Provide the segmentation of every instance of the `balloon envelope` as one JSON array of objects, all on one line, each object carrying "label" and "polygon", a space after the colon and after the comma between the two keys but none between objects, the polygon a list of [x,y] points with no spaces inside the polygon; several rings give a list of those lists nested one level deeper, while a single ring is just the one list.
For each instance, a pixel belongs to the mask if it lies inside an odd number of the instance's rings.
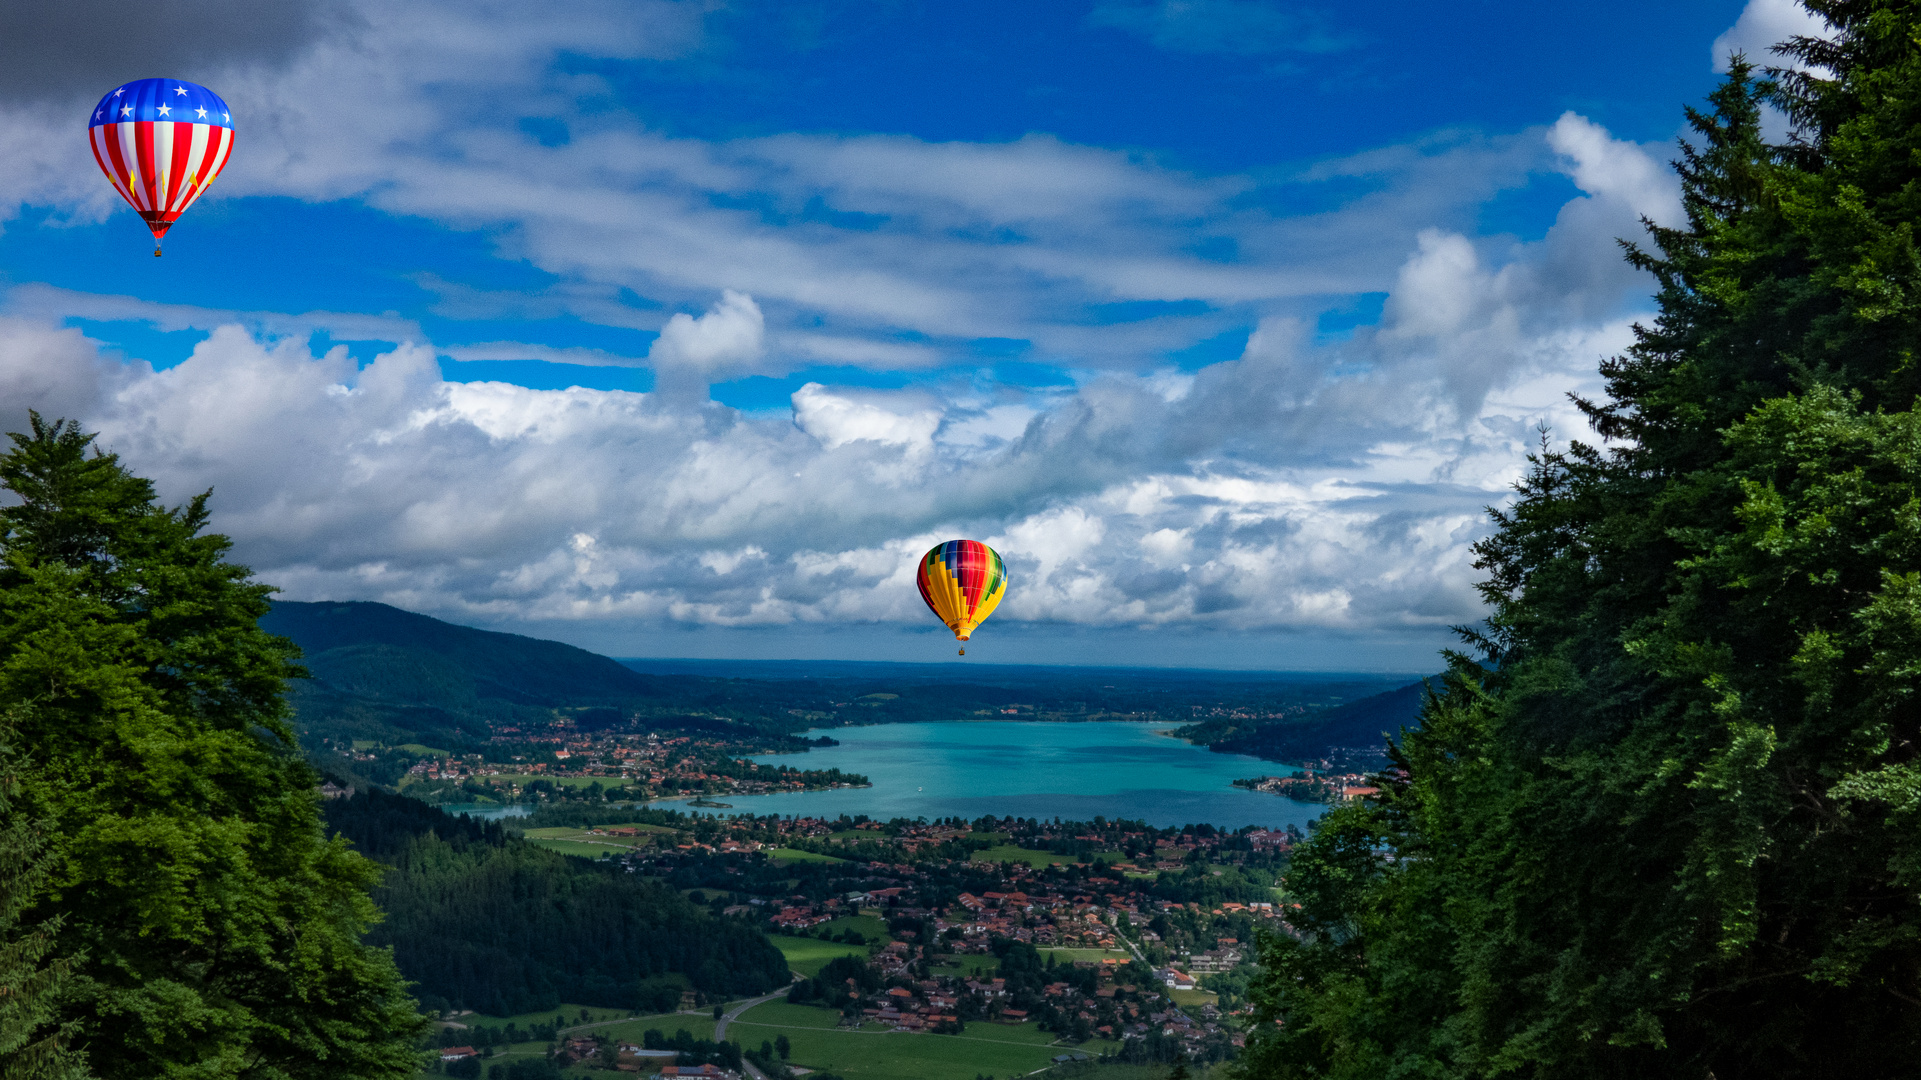
[{"label": "balloon envelope", "polygon": [[951,540],[935,546],[921,560],[918,575],[918,585],[923,598],[930,608],[954,633],[959,641],[968,641],[974,629],[992,613],[1005,594],[1007,582],[1005,565],[1000,555],[986,545],[974,540]]},{"label": "balloon envelope", "polygon": [[179,79],[143,79],[124,84],[103,97],[91,117],[89,135],[96,161],[121,196],[140,214],[158,241],[224,167],[231,152],[234,131],[226,102],[205,87]]}]

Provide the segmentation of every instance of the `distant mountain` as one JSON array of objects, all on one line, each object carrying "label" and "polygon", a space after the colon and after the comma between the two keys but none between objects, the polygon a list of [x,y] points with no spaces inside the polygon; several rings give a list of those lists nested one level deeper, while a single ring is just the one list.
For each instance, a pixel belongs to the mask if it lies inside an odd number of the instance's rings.
[{"label": "distant mountain", "polygon": [[1363,756],[1381,749],[1388,738],[1398,738],[1402,727],[1417,727],[1427,683],[1418,682],[1310,714],[1305,718],[1276,721],[1211,720],[1179,729],[1181,736],[1217,751],[1248,754],[1286,763],[1318,759],[1340,750],[1361,751]]},{"label": "distant mountain", "polygon": [[431,617],[372,602],[322,603],[278,602],[260,624],[270,632],[290,637],[301,647],[315,676],[344,692],[432,705],[461,704],[488,698],[536,706],[578,705],[585,699],[621,700],[661,695],[666,687],[688,681],[643,675],[611,659],[564,643],[455,625]]},{"label": "distant mountain", "polygon": [[464,627],[374,602],[308,603],[282,601],[260,620],[263,628],[292,639],[301,648],[313,679],[295,682],[292,695],[303,732],[313,737],[366,740],[391,745],[422,743],[443,748],[485,739],[494,724],[550,720],[554,708],[581,710],[610,709],[623,714],[669,698],[682,699],[708,680],[685,676],[653,676],[640,673],[602,656],[559,642]]}]

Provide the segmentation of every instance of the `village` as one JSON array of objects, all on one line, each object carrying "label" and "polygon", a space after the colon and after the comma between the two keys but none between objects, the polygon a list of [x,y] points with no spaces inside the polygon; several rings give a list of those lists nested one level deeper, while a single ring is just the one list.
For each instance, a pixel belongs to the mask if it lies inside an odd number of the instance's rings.
[{"label": "village", "polygon": [[525,731],[516,727],[497,728],[482,751],[456,754],[422,746],[388,747],[355,744],[344,756],[357,763],[390,763],[397,766],[394,784],[411,797],[434,803],[505,803],[576,799],[648,799],[762,794],[866,786],[867,778],[834,770],[806,770],[745,760],[741,755],[768,751],[735,739],[668,732],[626,733],[569,730],[563,723],[554,730]]},{"label": "village", "polygon": [[[722,819],[648,809],[631,822],[529,832],[534,841],[601,848],[601,858],[704,898],[720,916],[754,921],[791,957],[834,957],[787,991],[786,1003],[832,1011],[841,1029],[958,1034],[972,1024],[1029,1025],[1049,1033],[1063,1050],[1116,1061],[1225,1060],[1239,1044],[1257,935],[1290,932],[1275,883],[1299,831],[1158,829],[1132,822],[1054,823],[1012,818],[926,822],[739,815]],[[642,1037],[612,1055],[628,1065],[668,1063]],[[697,1067],[687,1055],[674,1056],[684,1068]]]}]

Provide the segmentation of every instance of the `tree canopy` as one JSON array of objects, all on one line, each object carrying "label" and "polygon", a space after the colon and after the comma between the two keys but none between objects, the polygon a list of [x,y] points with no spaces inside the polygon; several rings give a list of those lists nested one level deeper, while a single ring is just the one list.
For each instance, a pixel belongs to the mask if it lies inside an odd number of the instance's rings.
[{"label": "tree canopy", "polygon": [[18,708],[19,812],[45,825],[50,868],[24,919],[35,925],[57,916],[61,952],[76,957],[89,990],[66,1013],[93,1069],[104,1078],[408,1077],[419,1064],[410,1043],[421,1022],[388,953],[360,941],[377,914],[368,895],[380,868],[322,833],[315,775],[299,757],[283,700],[285,679],[299,673],[292,645],[257,628],[270,590],[227,559],[227,538],[206,532],[207,495],[172,510],[158,503],[152,485],[92,446],[78,425],[34,417],[0,461],[0,480],[19,502],[0,510],[0,696]]},{"label": "tree canopy", "polygon": [[[1259,1077],[1498,1076],[1742,1077],[1909,1074],[1921,1045],[1921,710],[1921,420],[1915,412],[1921,332],[1921,44],[1921,4],[1888,0],[1810,2],[1837,30],[1832,40],[1787,43],[1798,70],[1760,74],[1742,59],[1700,112],[1677,162],[1687,219],[1627,251],[1656,280],[1658,313],[1626,353],[1603,364],[1607,396],[1581,405],[1604,443],[1542,450],[1478,554],[1491,615],[1428,698],[1420,728],[1403,734],[1378,799],[1330,812],[1286,876],[1298,936],[1267,941],[1246,1074]],[[1786,111],[1798,133],[1784,145],[1763,137],[1764,106]]]}]

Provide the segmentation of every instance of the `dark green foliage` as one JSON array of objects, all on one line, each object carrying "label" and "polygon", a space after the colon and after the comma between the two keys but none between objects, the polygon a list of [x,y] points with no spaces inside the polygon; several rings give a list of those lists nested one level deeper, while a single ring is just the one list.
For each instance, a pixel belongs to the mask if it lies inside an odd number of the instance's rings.
[{"label": "dark green foliage", "polygon": [[424,994],[500,1016],[551,1009],[563,1001],[620,1009],[677,1004],[680,984],[660,977],[674,972],[685,976],[696,990],[718,997],[758,995],[788,980],[783,956],[752,927],[715,917],[662,884],[588,861],[561,856],[506,836],[497,824],[450,816],[414,800],[373,790],[328,803],[328,822],[359,849],[393,868],[376,895],[387,915],[368,940],[392,947],[399,968]]},{"label": "dark green foliage", "polygon": [[[1480,556],[1493,617],[1472,639],[1491,663],[1460,658],[1395,754],[1378,802],[1335,810],[1295,856],[1286,880],[1300,937],[1266,942],[1248,1076],[1873,1077],[1908,1075],[1921,1048],[1921,708],[1921,418],[1914,411],[1921,323],[1913,232],[1921,199],[1921,9],[1885,1],[1812,4],[1842,30],[1837,44],[1796,46],[1838,77],[1759,84],[1737,63],[1680,160],[1688,224],[1653,231],[1654,251],[1630,253],[1660,281],[1660,316],[1626,355],[1605,364],[1609,399],[1585,408],[1614,447],[1543,451]],[[1771,148],[1759,136],[1759,102],[1780,102],[1806,123],[1801,145]]]},{"label": "dark green foliage", "polygon": [[1333,752],[1363,750],[1371,756],[1384,737],[1395,738],[1402,728],[1417,724],[1424,695],[1422,682],[1412,684],[1295,718],[1279,720],[1212,719],[1180,728],[1176,733],[1184,739],[1204,744],[1215,751],[1247,754],[1280,761],[1306,761],[1319,759]]},{"label": "dark green foliage", "polygon": [[72,958],[53,955],[62,919],[58,914],[36,926],[22,926],[21,913],[46,886],[51,872],[45,827],[26,818],[17,808],[17,765],[9,743],[10,717],[0,729],[0,1075],[12,1080],[86,1080],[85,1055],[72,1045],[79,1026],[75,1021],[60,1022],[59,1015],[77,990]]},{"label": "dark green foliage", "polygon": [[296,654],[291,644],[258,629],[268,590],[226,559],[227,539],[206,533],[207,496],[172,511],[157,504],[150,483],[126,471],[112,455],[88,454],[90,436],[35,416],[0,462],[0,481],[21,500],[0,513],[0,700],[31,705],[17,716],[21,810],[48,828],[52,879],[25,917],[32,923],[59,915],[61,950],[80,955],[92,992],[70,1011],[97,1073],[110,1078],[406,1076],[417,1066],[410,1042],[420,1023],[387,954],[359,943],[376,914],[366,892],[379,869],[321,834],[314,775],[295,751],[282,694]]},{"label": "dark green foliage", "polygon": [[743,1055],[739,1044],[734,1042],[715,1042],[694,1037],[685,1029],[678,1029],[671,1039],[658,1030],[650,1029],[643,1033],[642,1044],[644,1049],[659,1050],[674,1050],[678,1052],[677,1063],[683,1065],[713,1064],[736,1071],[741,1071]]}]

